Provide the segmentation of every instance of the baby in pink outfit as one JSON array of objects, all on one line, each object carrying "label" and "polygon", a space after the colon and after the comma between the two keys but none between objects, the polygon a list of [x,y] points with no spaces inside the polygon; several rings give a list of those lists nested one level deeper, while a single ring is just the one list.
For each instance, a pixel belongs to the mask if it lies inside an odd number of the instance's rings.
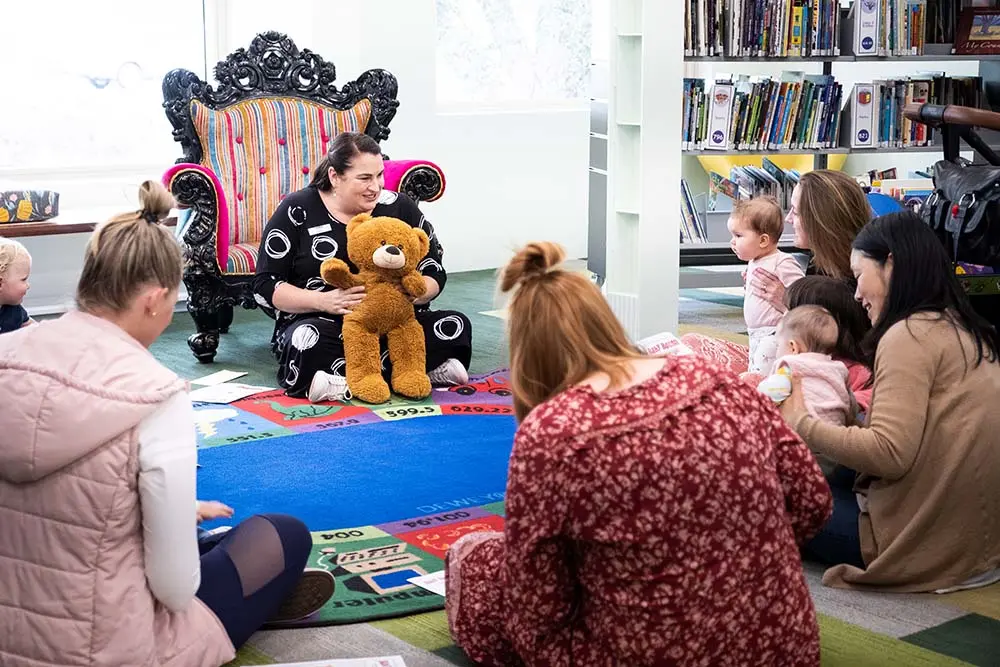
[{"label": "baby in pink outfit", "polygon": [[[804,401],[810,414],[825,421],[842,426],[854,423],[858,408],[849,388],[849,373],[845,364],[832,358],[837,343],[839,331],[836,321],[829,311],[819,306],[804,305],[787,312],[778,325],[777,336],[777,356],[772,375],[761,382],[758,389],[780,404],[791,391],[790,374],[800,378]],[[824,473],[829,475],[835,466],[834,462],[817,455],[817,459]]]},{"label": "baby in pink outfit", "polygon": [[[731,238],[731,248],[738,258],[748,263],[744,276],[745,283],[759,270],[774,274],[786,288],[804,275],[804,270],[793,255],[778,250],[779,239],[784,228],[783,214],[779,205],[773,197],[762,196],[755,199],[738,201],[727,223]],[[744,298],[744,315],[749,337],[749,355],[748,372],[762,375],[768,372],[777,356],[776,341],[776,327],[784,314],[752,290],[747,288]]]}]

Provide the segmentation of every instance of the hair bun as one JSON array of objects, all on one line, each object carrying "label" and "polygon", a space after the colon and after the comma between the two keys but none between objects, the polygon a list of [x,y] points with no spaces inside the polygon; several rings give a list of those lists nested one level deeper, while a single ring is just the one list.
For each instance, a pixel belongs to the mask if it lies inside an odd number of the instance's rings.
[{"label": "hair bun", "polygon": [[151,222],[158,222],[166,218],[170,211],[175,205],[174,199],[161,183],[151,180],[146,180],[139,187],[140,216]]},{"label": "hair bun", "polygon": [[560,264],[565,259],[565,252],[561,245],[550,242],[532,242],[520,249],[504,268],[501,281],[501,291],[505,292],[509,291],[522,282],[543,275]]}]

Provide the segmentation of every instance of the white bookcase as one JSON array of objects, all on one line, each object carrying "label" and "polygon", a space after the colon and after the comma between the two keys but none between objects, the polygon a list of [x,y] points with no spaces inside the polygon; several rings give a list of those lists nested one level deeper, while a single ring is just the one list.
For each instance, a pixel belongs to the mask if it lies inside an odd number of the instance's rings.
[{"label": "white bookcase", "polygon": [[684,68],[683,46],[684,22],[680,4],[664,0],[612,0],[609,74],[607,148],[606,291],[609,302],[630,335],[636,339],[664,331],[676,331],[679,281],[679,228],[681,157],[680,132]]}]

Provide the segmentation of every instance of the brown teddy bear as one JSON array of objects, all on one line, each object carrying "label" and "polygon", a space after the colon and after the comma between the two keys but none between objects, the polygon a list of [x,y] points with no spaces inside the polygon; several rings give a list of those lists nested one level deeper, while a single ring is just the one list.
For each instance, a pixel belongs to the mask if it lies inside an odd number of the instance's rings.
[{"label": "brown teddy bear", "polygon": [[347,384],[354,397],[372,404],[384,403],[390,399],[390,390],[381,373],[380,336],[386,336],[392,368],[392,389],[400,395],[411,398],[424,398],[431,393],[431,385],[426,370],[426,354],[423,328],[416,320],[411,299],[425,295],[426,285],[416,266],[430,250],[427,234],[395,218],[359,214],[347,224],[347,249],[350,260],[360,271],[353,275],[348,265],[338,258],[328,258],[321,264],[321,275],[326,283],[341,289],[364,285],[366,289],[363,301],[345,316],[342,330],[345,352]]}]

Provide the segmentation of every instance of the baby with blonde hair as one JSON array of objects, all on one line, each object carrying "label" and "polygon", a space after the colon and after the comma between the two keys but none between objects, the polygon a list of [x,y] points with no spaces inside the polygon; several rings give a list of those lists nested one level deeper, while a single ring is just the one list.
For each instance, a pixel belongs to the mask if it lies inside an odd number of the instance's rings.
[{"label": "baby with blonde hair", "polygon": [[33,323],[22,305],[23,299],[29,288],[29,276],[31,269],[31,257],[24,245],[13,239],[0,238],[0,333],[8,333]]}]

